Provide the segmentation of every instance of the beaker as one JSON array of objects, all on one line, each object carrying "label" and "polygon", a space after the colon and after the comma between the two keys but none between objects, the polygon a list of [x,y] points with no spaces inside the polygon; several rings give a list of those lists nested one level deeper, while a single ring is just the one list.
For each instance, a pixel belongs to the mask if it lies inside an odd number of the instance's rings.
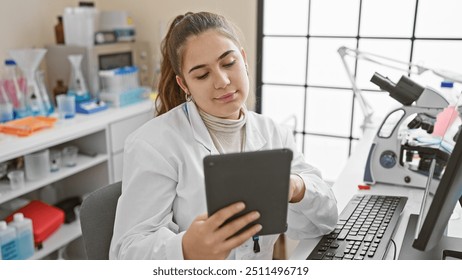
[{"label": "beaker", "polygon": [[47,176],[50,172],[50,163],[49,150],[45,149],[40,151],[28,154],[24,156],[24,162],[26,179],[30,181],[38,180]]},{"label": "beaker", "polygon": [[22,170],[15,170],[8,172],[8,174],[7,175],[10,181],[10,188],[14,190],[17,189],[23,188],[25,185],[24,171]]},{"label": "beaker", "polygon": [[54,109],[51,103],[49,98],[49,94],[45,84],[44,76],[44,72],[41,70],[37,71],[36,72],[36,77],[40,91],[44,108],[47,115],[49,115],[53,113]]},{"label": "beaker", "polygon": [[59,95],[56,97],[58,112],[59,119],[69,119],[74,117],[76,111],[75,106],[76,108],[75,100],[75,96],[69,95],[65,95],[61,94],[63,95]]},{"label": "beaker", "polygon": [[67,146],[63,148],[62,153],[62,159],[64,166],[68,167],[72,167],[76,166],[77,162],[78,147],[74,146]]},{"label": "beaker", "polygon": [[30,109],[34,115],[47,115],[40,89],[35,76],[36,71],[47,50],[45,49],[18,49],[14,50],[10,50],[9,52],[19,67],[26,76],[27,86],[26,94],[27,104]]},{"label": "beaker", "polygon": [[69,82],[68,95],[74,96],[77,103],[84,101],[90,100],[90,94],[88,91],[85,80],[83,74],[81,70],[81,62],[83,58],[83,55],[68,55],[68,59],[71,65],[71,72]]}]

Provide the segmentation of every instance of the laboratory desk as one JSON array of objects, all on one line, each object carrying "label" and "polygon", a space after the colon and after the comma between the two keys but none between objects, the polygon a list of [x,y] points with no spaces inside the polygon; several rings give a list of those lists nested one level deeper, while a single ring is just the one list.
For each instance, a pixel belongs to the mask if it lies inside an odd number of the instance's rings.
[{"label": "laboratory desk", "polygon": [[[372,185],[370,190],[359,190],[358,185],[363,183],[363,177],[367,158],[372,141],[374,138],[376,129],[369,129],[365,133],[353,152],[336,182],[332,187],[334,193],[337,200],[339,214],[343,209],[354,194],[376,194],[383,195],[404,196],[409,197],[402,214],[393,239],[397,246],[396,258],[398,258],[409,219],[410,215],[419,213],[424,192],[424,188],[419,188],[379,184]],[[295,260],[306,259],[317,244],[321,237],[299,241],[289,258]],[[448,236],[457,237],[462,237],[462,218],[451,220],[448,227]],[[389,248],[386,259],[393,259],[394,252],[394,248]],[[460,205],[457,205],[456,210],[461,213]]]}]

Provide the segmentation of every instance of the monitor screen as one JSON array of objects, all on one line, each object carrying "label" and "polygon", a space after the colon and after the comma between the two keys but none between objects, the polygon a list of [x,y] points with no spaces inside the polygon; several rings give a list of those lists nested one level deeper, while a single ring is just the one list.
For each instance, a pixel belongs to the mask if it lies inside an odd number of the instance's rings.
[{"label": "monitor screen", "polygon": [[[448,223],[457,203],[462,203],[462,136],[459,136],[461,124],[461,120],[459,110],[462,110],[462,101],[460,97],[458,103],[453,106],[450,106],[438,114],[435,125],[435,130],[439,131],[441,140],[438,151],[444,151],[448,156],[446,165],[440,168],[436,168],[436,160],[433,160],[430,165],[430,173],[434,176],[428,176],[427,186],[422,203],[420,213],[417,222],[414,241],[412,247],[418,250],[425,251],[430,250],[436,246],[445,234]],[[462,244],[462,239],[459,240]]]}]

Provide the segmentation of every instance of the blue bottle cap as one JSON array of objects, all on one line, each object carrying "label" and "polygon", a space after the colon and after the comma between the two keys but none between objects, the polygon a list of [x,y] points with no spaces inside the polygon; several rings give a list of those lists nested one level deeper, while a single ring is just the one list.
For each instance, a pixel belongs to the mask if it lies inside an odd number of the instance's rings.
[{"label": "blue bottle cap", "polygon": [[5,65],[16,65],[16,62],[14,60],[10,59],[6,59],[5,61]]},{"label": "blue bottle cap", "polygon": [[5,65],[16,65],[16,61],[15,61],[12,59],[5,59]]},{"label": "blue bottle cap", "polygon": [[441,83],[441,87],[446,88],[453,88],[454,84],[452,81],[442,81]]}]

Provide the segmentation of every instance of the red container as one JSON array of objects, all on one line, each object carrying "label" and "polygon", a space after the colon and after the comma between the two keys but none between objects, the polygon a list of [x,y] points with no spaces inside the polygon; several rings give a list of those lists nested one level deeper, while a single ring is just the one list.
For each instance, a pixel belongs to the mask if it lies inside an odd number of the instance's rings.
[{"label": "red container", "polygon": [[33,232],[35,245],[39,248],[41,248],[43,242],[63,224],[65,219],[65,215],[64,211],[58,208],[37,200],[34,200],[25,206],[19,209],[6,218],[6,221],[9,222],[13,220],[13,215],[16,213],[23,213],[24,217],[31,218],[33,225]]}]

